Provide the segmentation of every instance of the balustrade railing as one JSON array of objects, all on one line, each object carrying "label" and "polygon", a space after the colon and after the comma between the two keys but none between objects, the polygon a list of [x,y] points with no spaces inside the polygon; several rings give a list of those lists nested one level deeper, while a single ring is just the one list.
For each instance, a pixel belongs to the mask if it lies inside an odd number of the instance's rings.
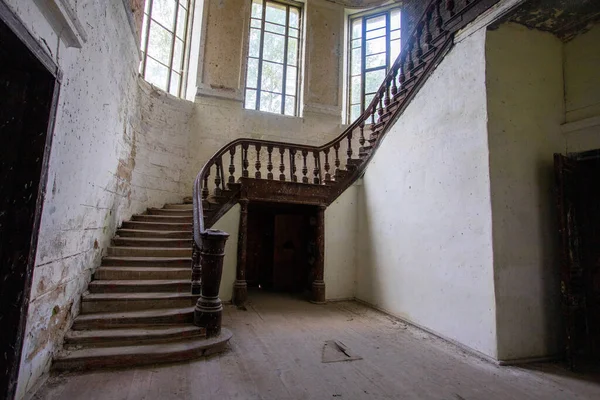
[{"label": "balustrade railing", "polygon": [[[252,139],[236,139],[216,152],[197,175],[193,188],[194,214],[193,230],[195,254],[199,254],[203,247],[202,240],[210,236],[210,230],[205,230],[203,204],[212,196],[226,196],[232,191],[240,178],[276,180],[301,184],[348,186],[358,177],[373,155],[382,138],[394,121],[395,117],[403,110],[435,64],[451,43],[453,34],[498,0],[431,0],[418,20],[406,45],[389,70],[384,80],[365,111],[341,135],[324,145],[316,146]],[[199,278],[201,257],[194,256],[195,277]],[[194,292],[202,285],[193,285]],[[202,276],[212,272],[202,270]],[[215,232],[220,237],[224,237],[221,233]]]}]

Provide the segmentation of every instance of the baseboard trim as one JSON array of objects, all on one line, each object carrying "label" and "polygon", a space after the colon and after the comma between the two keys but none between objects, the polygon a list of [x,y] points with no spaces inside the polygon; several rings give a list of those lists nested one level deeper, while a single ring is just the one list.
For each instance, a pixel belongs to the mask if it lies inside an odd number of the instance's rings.
[{"label": "baseboard trim", "polygon": [[521,358],[505,360],[498,360],[497,363],[500,366],[514,366],[526,364],[546,362],[552,362],[557,361],[563,358],[561,355],[552,355],[554,356],[537,357]]}]

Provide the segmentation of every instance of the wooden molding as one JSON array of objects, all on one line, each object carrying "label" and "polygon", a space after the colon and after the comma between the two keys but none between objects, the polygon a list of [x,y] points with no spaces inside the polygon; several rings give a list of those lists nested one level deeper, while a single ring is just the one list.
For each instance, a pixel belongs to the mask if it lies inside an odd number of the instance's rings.
[{"label": "wooden molding", "polygon": [[600,116],[591,117],[572,122],[568,122],[561,125],[561,130],[563,134],[580,131],[581,130],[594,127],[600,127]]},{"label": "wooden molding", "polygon": [[87,34],[77,16],[75,11],[66,0],[34,0],[40,10],[59,38],[69,47],[81,48],[87,40]]}]

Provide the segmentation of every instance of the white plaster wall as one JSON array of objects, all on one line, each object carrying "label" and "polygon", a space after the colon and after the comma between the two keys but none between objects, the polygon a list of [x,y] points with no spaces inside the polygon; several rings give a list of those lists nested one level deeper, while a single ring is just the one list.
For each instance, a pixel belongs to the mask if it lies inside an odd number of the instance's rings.
[{"label": "white plaster wall", "polygon": [[430,77],[386,137],[365,174],[363,186],[358,195],[357,298],[492,357],[496,355],[491,208],[490,204],[485,77],[485,30],[479,30],[454,47]]},{"label": "white plaster wall", "polygon": [[212,229],[222,230],[230,235],[226,243],[222,277],[219,292],[219,298],[223,301],[232,301],[233,287],[236,276],[238,239],[240,212],[241,206],[237,204],[213,225]]},{"label": "white plaster wall", "polygon": [[561,332],[557,234],[554,192],[553,153],[565,151],[565,142],[560,130],[565,114],[563,96],[562,42],[552,35],[529,29],[517,24],[506,24],[488,34],[486,50],[488,120],[494,245],[494,271],[498,348],[498,359],[507,360],[555,355],[559,351]]},{"label": "white plaster wall", "polygon": [[17,399],[33,387],[48,370],[54,353],[59,350],[65,333],[79,309],[80,297],[118,225],[133,213],[142,211],[148,205],[159,205],[167,201],[180,201],[183,194],[191,191],[181,180],[188,163],[187,146],[189,142],[188,131],[171,122],[171,117],[182,118],[194,108],[187,106],[181,108],[138,82],[138,50],[122,0],[77,2],[77,18],[86,31],[88,40],[81,49],[65,48],[33,1],[7,0],[8,4],[51,55],[63,73],[43,211],[20,371]]},{"label": "white plaster wall", "polygon": [[360,182],[352,185],[325,210],[325,245],[324,278],[326,286],[326,300],[350,299],[355,297],[356,279],[356,271],[358,223],[358,214],[357,210],[358,200],[357,195],[360,188]]}]

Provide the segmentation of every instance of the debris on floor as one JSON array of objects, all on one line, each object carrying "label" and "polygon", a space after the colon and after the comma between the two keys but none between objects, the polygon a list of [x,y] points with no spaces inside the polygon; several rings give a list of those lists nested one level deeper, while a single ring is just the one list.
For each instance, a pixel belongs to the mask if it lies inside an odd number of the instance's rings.
[{"label": "debris on floor", "polygon": [[360,360],[363,358],[351,352],[349,348],[339,340],[330,340],[325,342],[323,349],[322,356],[322,363],[331,363],[335,362],[348,361]]}]

